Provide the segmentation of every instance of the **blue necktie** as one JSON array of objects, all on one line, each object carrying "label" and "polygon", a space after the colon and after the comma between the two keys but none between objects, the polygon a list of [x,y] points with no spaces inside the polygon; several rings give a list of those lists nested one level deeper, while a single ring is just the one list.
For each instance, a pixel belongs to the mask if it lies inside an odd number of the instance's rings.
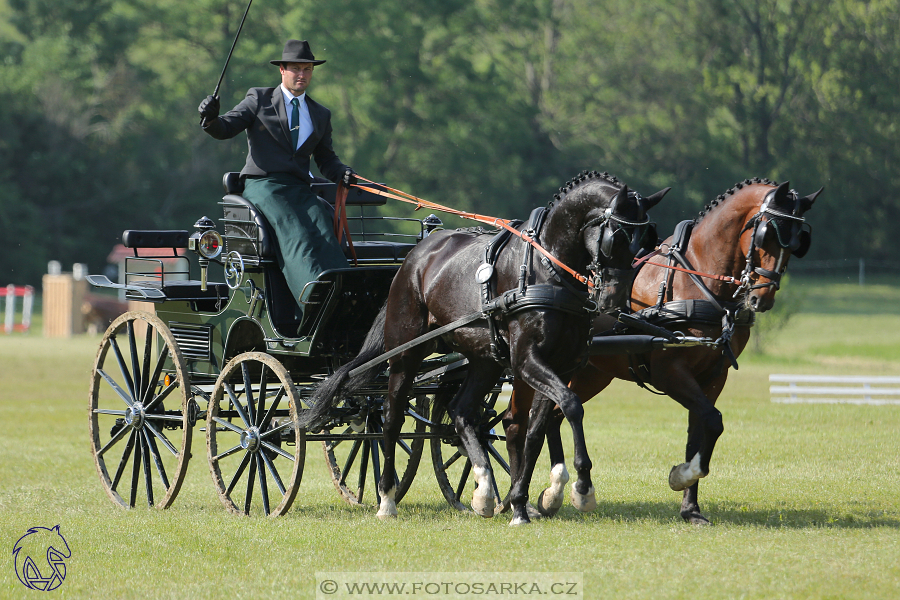
[{"label": "blue necktie", "polygon": [[292,130],[291,128],[292,149],[296,151],[298,143],[299,137],[299,101],[296,97],[291,100],[292,107],[293,105],[291,116]]}]

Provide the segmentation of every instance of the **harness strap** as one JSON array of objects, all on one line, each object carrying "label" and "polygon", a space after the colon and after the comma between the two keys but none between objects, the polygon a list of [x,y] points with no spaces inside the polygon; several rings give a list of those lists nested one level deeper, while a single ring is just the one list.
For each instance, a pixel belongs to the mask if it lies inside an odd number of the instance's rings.
[{"label": "harness strap", "polygon": [[334,232],[339,244],[342,242],[343,234],[346,233],[347,241],[354,264],[354,266],[358,266],[358,260],[352,240],[349,228],[346,209],[346,205],[349,189],[341,180],[338,185],[336,193],[334,218],[333,221]]}]

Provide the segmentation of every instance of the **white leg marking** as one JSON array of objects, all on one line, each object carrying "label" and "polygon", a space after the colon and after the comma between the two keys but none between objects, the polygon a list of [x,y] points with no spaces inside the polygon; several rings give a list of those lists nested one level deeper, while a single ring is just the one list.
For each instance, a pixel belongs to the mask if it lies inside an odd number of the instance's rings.
[{"label": "white leg marking", "polygon": [[674,466],[671,470],[669,476],[669,484],[671,489],[675,491],[681,491],[691,486],[701,478],[708,474],[701,472],[700,463],[701,457],[698,451],[690,462]]},{"label": "white leg marking", "polygon": [[495,503],[494,496],[490,480],[490,470],[473,465],[473,475],[477,486],[473,494],[472,507],[475,513],[485,518],[489,518],[494,516]]},{"label": "white leg marking", "polygon": [[564,489],[569,480],[569,474],[564,463],[559,463],[552,468],[550,476],[550,487],[542,491],[538,499],[538,509],[542,515],[551,516],[556,514],[563,504],[564,494]]},{"label": "white leg marking", "polygon": [[396,489],[392,487],[386,494],[382,495],[378,511],[376,516],[380,519],[385,519],[396,518],[398,514],[396,503],[395,501]]}]

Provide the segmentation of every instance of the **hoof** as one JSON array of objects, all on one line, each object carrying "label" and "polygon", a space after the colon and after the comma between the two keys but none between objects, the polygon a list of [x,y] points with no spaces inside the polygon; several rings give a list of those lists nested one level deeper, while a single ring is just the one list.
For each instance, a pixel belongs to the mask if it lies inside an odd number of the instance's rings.
[{"label": "hoof", "polygon": [[694,525],[703,526],[712,526],[711,522],[697,510],[690,510],[686,511],[682,511],[681,514],[682,518],[687,522]]},{"label": "hoof", "polygon": [[525,509],[529,519],[540,519],[545,516],[536,508],[530,503],[526,503]]},{"label": "hoof", "polygon": [[383,501],[379,507],[379,509],[376,514],[376,517],[382,520],[386,520],[394,518],[397,518],[398,514],[396,503],[392,502],[387,502]]},{"label": "hoof", "polygon": [[595,496],[595,490],[593,486],[591,486],[586,494],[579,494],[573,485],[571,492],[571,499],[574,507],[581,512],[591,512],[597,509],[597,504]]},{"label": "hoof", "polygon": [[698,452],[691,461],[691,462],[673,466],[669,474],[669,486],[674,491],[681,491],[690,487],[699,481],[699,479],[707,475],[701,471],[700,464],[700,455]]},{"label": "hoof", "polygon": [[541,492],[537,501],[537,509],[542,516],[553,517],[560,509],[563,503],[563,498],[562,494],[554,494],[550,487]]},{"label": "hoof", "polygon": [[515,517],[510,521],[509,526],[517,526],[530,524],[530,520],[527,518]]},{"label": "hoof", "polygon": [[485,496],[473,495],[472,508],[475,513],[485,518],[492,518],[495,514],[495,501],[492,495]]}]

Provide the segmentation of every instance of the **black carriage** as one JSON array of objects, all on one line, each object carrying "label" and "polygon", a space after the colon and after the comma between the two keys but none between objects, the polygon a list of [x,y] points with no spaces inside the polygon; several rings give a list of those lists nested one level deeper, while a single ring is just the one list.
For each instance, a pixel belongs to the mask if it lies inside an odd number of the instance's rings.
[{"label": "black carriage", "polygon": [[[300,486],[308,442],[322,443],[330,477],[348,503],[376,503],[376,485],[380,474],[382,407],[388,378],[380,374],[368,388],[333,409],[329,423],[314,432],[297,426],[314,386],[357,353],[388,293],[392,279],[407,253],[441,222],[435,218],[420,220],[373,216],[371,207],[385,203],[383,198],[358,187],[350,190],[347,205],[358,206],[359,216],[349,219],[357,265],[325,272],[304,288],[299,312],[276,261],[271,230],[262,214],[241,195],[239,174],[229,173],[224,177],[225,190],[219,227],[209,218],[198,219],[193,231],[124,231],[123,244],[134,252],[126,261],[126,281],[114,284],[104,276],[88,276],[92,286],[123,289],[128,300],[152,303],[154,311],[130,311],[115,320],[103,336],[93,369],[90,396],[90,423],[93,455],[104,489],[113,502],[126,508],[144,503],[161,509],[171,505],[179,492],[192,451],[192,435],[198,429],[205,434],[209,468],[222,503],[232,513],[282,515],[289,509]],[[460,383],[466,360],[450,352],[432,356],[422,366],[401,440],[405,464],[398,460],[398,501],[410,487],[428,439],[438,482],[448,501],[457,508],[470,471],[445,409]],[[484,401],[480,436],[494,459],[496,505],[508,481],[509,467],[497,449],[500,416],[496,409],[502,380]],[[336,187],[329,182],[313,185],[332,211]]]}]

